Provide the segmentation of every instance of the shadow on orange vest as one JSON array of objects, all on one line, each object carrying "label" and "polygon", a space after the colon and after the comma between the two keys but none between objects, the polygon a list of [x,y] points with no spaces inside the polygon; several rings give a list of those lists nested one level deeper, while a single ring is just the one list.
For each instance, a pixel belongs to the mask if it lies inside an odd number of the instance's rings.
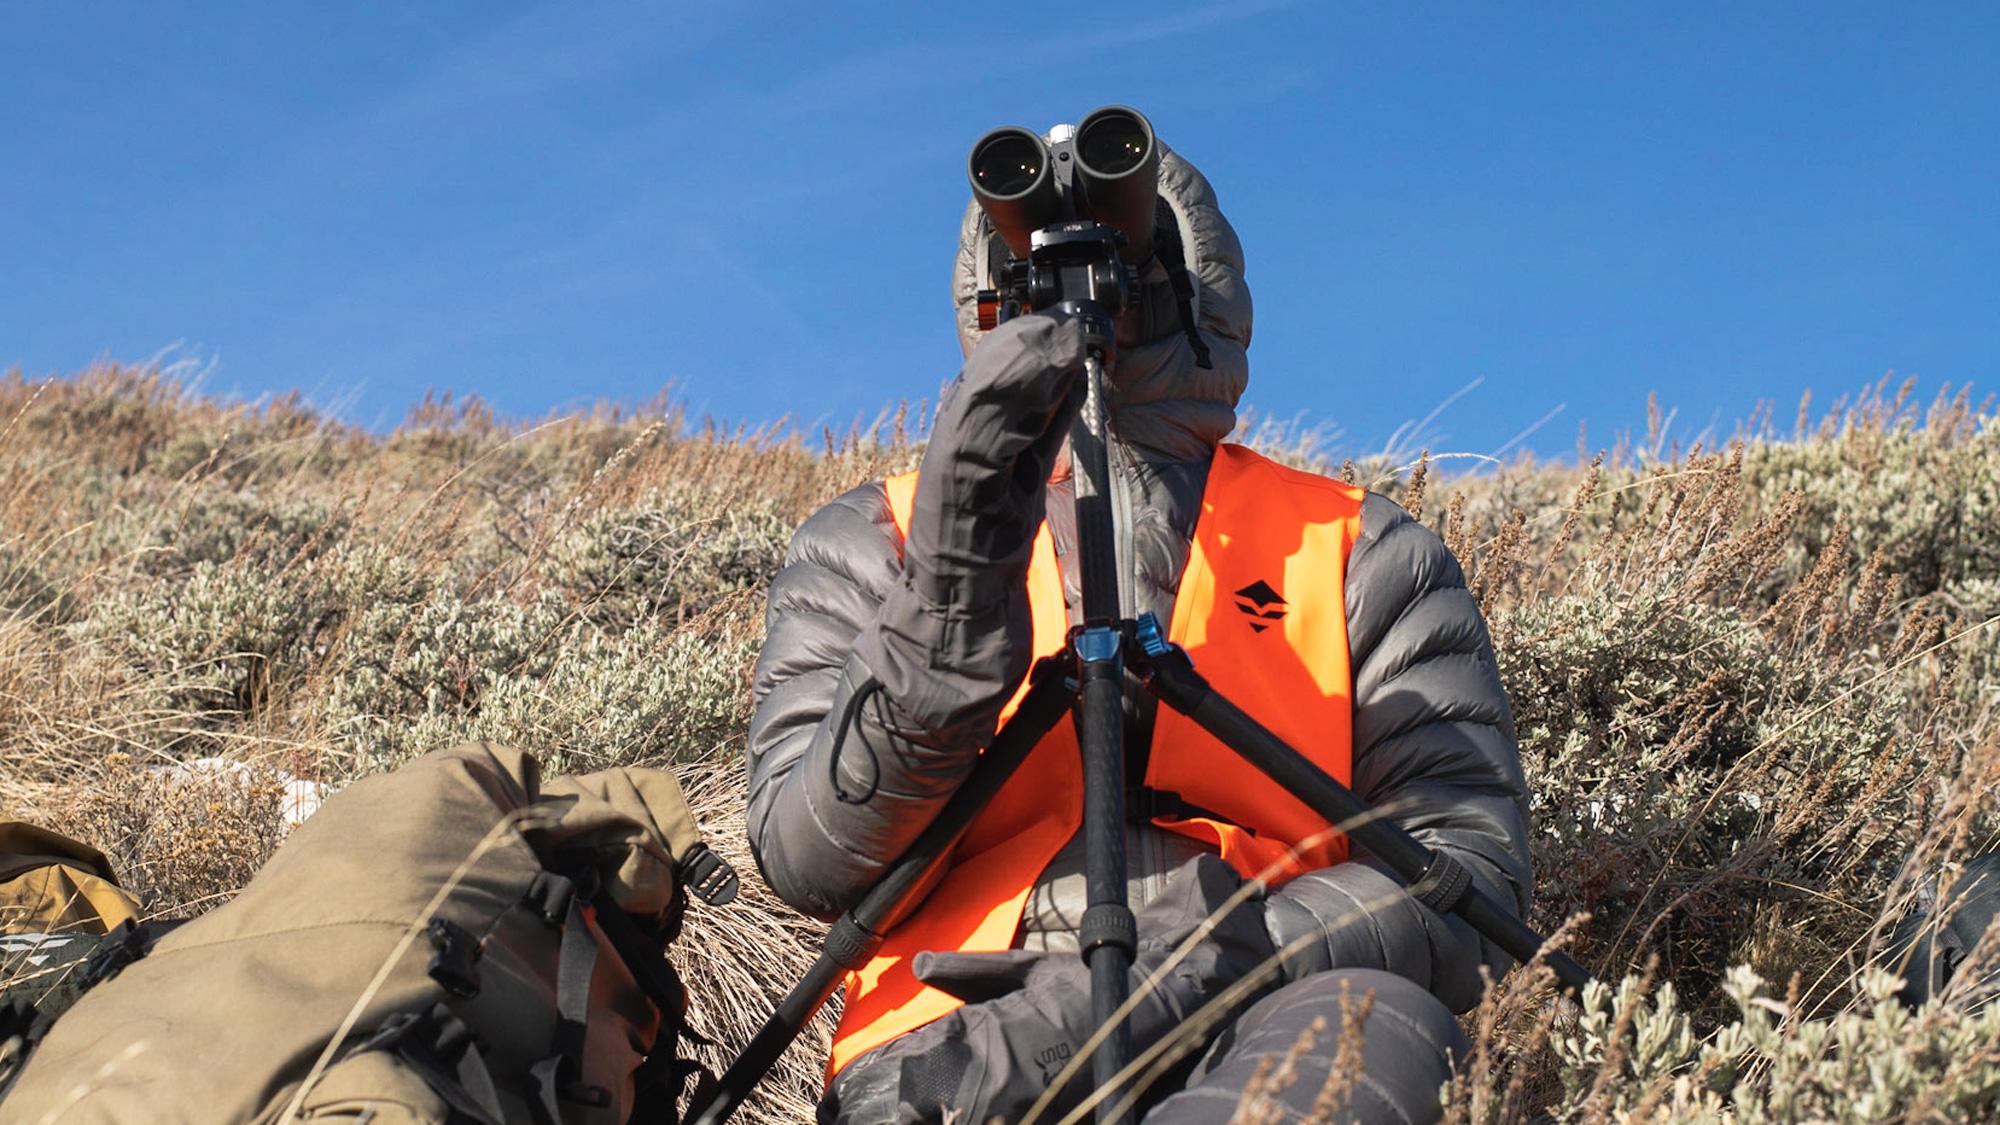
[{"label": "shadow on orange vest", "polygon": [[[1278,465],[1240,446],[1224,444],[1215,452],[1169,632],[1188,652],[1210,683],[1345,784],[1351,773],[1351,684],[1344,598],[1344,565],[1359,531],[1363,489]],[[847,980],[844,1012],[834,1038],[830,1075],[860,1054],[952,1011],[961,1000],[916,981],[909,960],[922,950],[1000,951],[1013,947],[1024,903],[1036,879],[1081,824],[1081,762],[1071,724],[1058,724],[968,829],[944,878],[919,909],[890,933],[879,955]],[[1272,884],[1346,859],[1347,841],[1310,809],[1177,712],[1161,707],[1156,722],[1145,784],[1220,815],[1220,819],[1154,820],[1160,826],[1207,843],[1246,878],[1277,865]],[[1065,645],[1069,620],[1051,537],[1045,524],[1035,540],[1028,579],[1035,654],[1052,655]],[[897,526],[907,534],[917,475],[907,474],[884,482]],[[1024,684],[1002,713],[1009,717],[1027,690]],[[1321,837],[1293,855],[1294,846]]]}]

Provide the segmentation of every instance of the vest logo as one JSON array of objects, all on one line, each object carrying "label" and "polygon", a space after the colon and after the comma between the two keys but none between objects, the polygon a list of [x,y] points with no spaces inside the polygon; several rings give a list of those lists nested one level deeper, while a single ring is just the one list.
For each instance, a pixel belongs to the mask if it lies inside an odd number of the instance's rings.
[{"label": "vest logo", "polygon": [[1266,581],[1259,580],[1234,592],[1237,608],[1249,619],[1248,624],[1252,631],[1261,633],[1286,616],[1286,601]]}]

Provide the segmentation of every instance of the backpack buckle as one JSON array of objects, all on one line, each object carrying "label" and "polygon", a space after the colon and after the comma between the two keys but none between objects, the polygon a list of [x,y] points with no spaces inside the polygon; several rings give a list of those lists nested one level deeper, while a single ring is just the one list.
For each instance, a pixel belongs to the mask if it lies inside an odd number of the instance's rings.
[{"label": "backpack buckle", "polygon": [[151,924],[144,926],[129,919],[107,934],[81,965],[77,981],[79,991],[88,990],[115,977],[127,967],[149,955],[157,936]]},{"label": "backpack buckle", "polygon": [[578,890],[572,880],[545,869],[536,874],[524,899],[529,908],[550,926],[561,926],[567,917],[569,905]]},{"label": "backpack buckle", "polygon": [[425,934],[437,951],[430,961],[427,970],[429,976],[453,996],[467,998],[476,995],[480,988],[476,966],[483,953],[480,943],[465,929],[445,919],[432,919]]},{"label": "backpack buckle", "polygon": [[704,844],[697,842],[677,866],[683,885],[694,895],[706,903],[717,906],[726,905],[737,897],[739,886],[738,876],[728,863]]}]

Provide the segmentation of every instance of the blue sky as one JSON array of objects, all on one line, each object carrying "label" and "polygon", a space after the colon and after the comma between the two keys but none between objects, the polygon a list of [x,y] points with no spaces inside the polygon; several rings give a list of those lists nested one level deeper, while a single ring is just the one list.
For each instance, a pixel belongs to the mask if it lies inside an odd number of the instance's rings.
[{"label": "blue sky", "polygon": [[537,415],[601,398],[646,401],[670,383],[689,404],[731,419],[844,424],[904,397],[930,397],[959,364],[946,290],[969,144],[989,126],[1071,121],[1106,101],[1136,104],[1213,182],[1245,245],[1258,314],[1248,401],[1264,413],[1338,430],[1343,449],[1366,452],[1472,383],[1428,428],[1434,448],[1490,453],[1559,408],[1524,444],[1551,454],[1643,424],[1646,393],[1657,390],[1683,437],[1731,423],[1768,398],[1787,422],[1806,387],[1824,401],[1894,371],[1937,383],[2000,379],[2000,5],[1913,5],[807,4],[494,4],[21,4],[0,15],[0,363],[37,375],[71,372],[100,356],[142,360],[167,348],[207,369],[206,389],[249,398],[293,386],[354,421],[387,427],[432,386],[477,392],[510,415]]}]

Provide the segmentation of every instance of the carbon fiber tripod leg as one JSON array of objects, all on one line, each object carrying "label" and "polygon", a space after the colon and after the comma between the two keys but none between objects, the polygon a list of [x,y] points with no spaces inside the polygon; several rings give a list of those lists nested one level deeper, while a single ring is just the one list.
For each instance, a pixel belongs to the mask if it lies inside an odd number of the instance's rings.
[{"label": "carbon fiber tripod leg", "polygon": [[816,960],[724,1073],[708,1103],[690,1107],[685,1120],[705,1125],[722,1122],[738,1107],[840,985],[844,975],[865,965],[880,947],[884,935],[916,905],[913,898],[940,864],[947,862],[960,837],[1040,741],[1068,711],[1073,693],[1065,681],[1067,658],[1051,658],[1035,668],[1030,689],[1012,718],[1000,729],[971,774],[912,845],[854,907],[834,923]]},{"label": "carbon fiber tripod leg", "polygon": [[1368,803],[1211,687],[1180,648],[1167,642],[1157,622],[1148,617],[1140,622],[1139,641],[1145,655],[1143,673],[1147,684],[1163,702],[1183,713],[1332,824],[1345,826],[1348,837],[1385,863],[1417,899],[1441,913],[1454,912],[1522,964],[1540,955],[1564,986],[1577,993],[1592,979],[1590,972],[1564,952],[1543,949],[1547,940],[1471,883],[1470,873],[1448,854],[1432,850],[1398,826],[1379,817]]}]

